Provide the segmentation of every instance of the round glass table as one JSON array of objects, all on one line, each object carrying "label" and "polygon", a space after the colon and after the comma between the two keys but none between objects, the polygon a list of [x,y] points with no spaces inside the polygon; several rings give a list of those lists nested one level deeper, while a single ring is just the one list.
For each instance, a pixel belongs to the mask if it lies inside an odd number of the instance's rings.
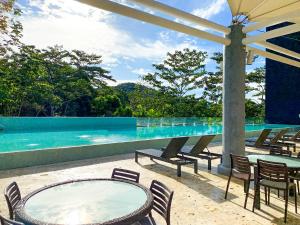
[{"label": "round glass table", "polygon": [[[258,159],[277,163],[285,163],[291,173],[294,173],[294,171],[300,170],[300,159],[292,157],[279,156],[273,155],[262,155],[256,154],[258,155],[249,155],[247,156],[251,165],[256,165]],[[260,192],[256,192],[256,199],[258,199],[255,203],[255,207],[259,209],[260,209]],[[258,170],[257,172],[257,167],[254,167],[254,172],[255,179],[254,181],[256,186],[257,180],[257,176]],[[291,189],[289,192],[292,197],[295,194]],[[292,179],[291,182],[293,182]]]},{"label": "round glass table", "polygon": [[27,225],[60,224],[101,224],[105,225],[128,224],[134,223],[148,214],[151,209],[153,201],[153,197],[150,190],[139,184],[126,181],[110,179],[84,179],[64,182],[46,186],[31,193],[21,200],[16,209],[16,220],[22,222]]},{"label": "round glass table", "polygon": [[252,164],[257,164],[257,159],[268,161],[281,163],[285,163],[289,169],[293,170],[297,170],[300,169],[300,159],[291,157],[280,156],[270,155],[248,155],[249,162]]}]

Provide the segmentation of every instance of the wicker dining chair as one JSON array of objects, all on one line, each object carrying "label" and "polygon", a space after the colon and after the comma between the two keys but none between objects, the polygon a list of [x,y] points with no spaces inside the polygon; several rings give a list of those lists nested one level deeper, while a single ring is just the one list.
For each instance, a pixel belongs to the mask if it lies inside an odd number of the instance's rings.
[{"label": "wicker dining chair", "polygon": [[134,182],[139,183],[140,173],[133,171],[125,169],[115,168],[114,167],[111,178],[125,180]]},{"label": "wicker dining chair", "polygon": [[4,217],[0,215],[0,225],[24,225],[23,223],[15,221],[10,219],[4,218]]},{"label": "wicker dining chair", "polygon": [[[160,182],[156,180],[153,180],[151,184],[150,189],[153,195],[154,199],[153,207],[152,210],[153,210],[163,217],[166,222],[167,225],[171,225],[170,218],[170,214],[172,201],[174,192],[170,190],[167,186]],[[136,224],[140,225],[157,225],[154,218],[153,217],[151,211],[149,215],[145,217]]]},{"label": "wicker dining chair", "polygon": [[230,154],[231,162],[231,168],[230,173],[227,184],[225,195],[225,199],[227,199],[227,196],[230,183],[232,177],[234,177],[236,178],[244,181],[244,186],[245,184],[244,190],[246,194],[245,198],[244,207],[245,208],[246,208],[248,196],[249,194],[250,182],[253,181],[254,181],[254,176],[251,172],[251,166],[248,158],[244,156],[234,155],[235,154]]},{"label": "wicker dining chair", "polygon": [[16,206],[21,199],[21,195],[20,190],[16,182],[12,182],[12,183],[8,185],[5,189],[4,193],[8,208],[9,212],[10,219],[14,219],[14,211]]},{"label": "wicker dining chair", "polygon": [[290,150],[286,150],[282,149],[281,149],[274,148],[270,149],[270,155],[277,155],[290,157],[292,156],[292,152]]},{"label": "wicker dining chair", "polygon": [[257,196],[257,192],[260,192],[260,186],[262,186],[269,189],[269,188],[276,189],[284,191],[285,202],[285,206],[284,221],[286,224],[287,216],[288,198],[289,194],[289,190],[292,189],[294,190],[295,202],[295,211],[297,214],[297,201],[296,186],[294,183],[290,183],[289,180],[289,174],[288,169],[285,163],[278,163],[267,161],[261,160],[257,160],[257,179],[254,198],[252,211],[254,212],[255,204],[257,200],[258,202]]},{"label": "wicker dining chair", "polygon": [[[300,178],[300,171],[296,171],[295,173],[290,175],[290,178],[294,180],[295,182],[296,180],[297,187],[298,195],[300,195],[300,182],[299,184]],[[300,152],[298,152],[297,157],[299,160],[300,158]]]}]

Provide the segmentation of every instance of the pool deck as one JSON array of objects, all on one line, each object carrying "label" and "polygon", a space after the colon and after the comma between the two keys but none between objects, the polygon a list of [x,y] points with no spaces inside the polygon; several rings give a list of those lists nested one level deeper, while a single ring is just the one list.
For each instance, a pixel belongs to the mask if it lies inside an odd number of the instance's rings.
[{"label": "pool deck", "polygon": [[[262,210],[251,211],[253,200],[253,186],[251,186],[247,209],[243,208],[244,197],[242,181],[233,180],[229,191],[228,200],[224,200],[224,192],[227,182],[227,177],[217,174],[216,167],[219,162],[218,160],[213,160],[213,167],[211,172],[207,172],[207,161],[203,160],[199,160],[199,174],[193,174],[193,167],[185,166],[182,170],[182,178],[176,177],[176,167],[161,162],[155,163],[146,158],[141,158],[140,164],[134,163],[134,154],[119,155],[85,160],[19,169],[1,171],[0,176],[0,190],[3,190],[6,185],[12,181],[16,181],[19,185],[23,196],[36,189],[46,185],[71,179],[90,178],[106,178],[111,176],[112,169],[116,167],[125,168],[137,171],[141,173],[141,185],[149,186],[152,180],[156,179],[163,182],[175,191],[171,214],[171,219],[172,225],[244,225],[248,224],[255,225],[283,224],[283,216],[284,202],[282,197],[278,199],[276,193],[271,194],[271,206],[266,206],[262,201]],[[293,199],[289,198],[289,214],[288,223],[293,225],[300,224],[300,214],[295,214]],[[7,216],[8,214],[4,196],[0,195],[0,214]],[[221,152],[221,147],[218,143],[209,149],[214,152]],[[263,152],[256,149],[251,148],[247,148],[247,152]],[[159,216],[153,215],[160,221]],[[300,202],[298,198],[298,206]]]}]

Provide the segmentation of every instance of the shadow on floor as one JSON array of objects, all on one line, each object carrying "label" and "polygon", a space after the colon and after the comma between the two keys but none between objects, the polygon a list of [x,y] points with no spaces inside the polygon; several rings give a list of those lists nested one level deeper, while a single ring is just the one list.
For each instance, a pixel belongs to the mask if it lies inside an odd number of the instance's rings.
[{"label": "shadow on floor", "polygon": [[[151,164],[143,164],[139,163],[139,165],[146,169],[151,170],[151,171],[168,177],[171,178],[193,190],[206,197],[209,198],[218,203],[222,203],[227,200],[224,199],[225,191],[225,189],[218,187],[217,184],[214,184],[214,180],[208,179],[208,178],[201,175],[201,170],[202,168],[199,169],[199,173],[197,174],[192,174],[184,171],[184,166],[182,170],[182,175],[181,177],[177,177],[176,172],[177,172],[176,168],[168,166],[163,164],[157,163],[155,161],[151,161],[150,160]],[[228,198],[228,199],[239,198],[236,195],[229,193]]]}]

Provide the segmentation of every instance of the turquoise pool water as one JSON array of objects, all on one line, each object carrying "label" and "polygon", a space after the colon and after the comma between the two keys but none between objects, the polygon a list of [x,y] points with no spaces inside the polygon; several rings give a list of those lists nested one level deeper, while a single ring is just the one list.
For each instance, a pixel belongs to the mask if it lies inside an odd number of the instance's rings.
[{"label": "turquoise pool water", "polygon": [[[116,128],[116,127],[105,129],[86,129],[82,130],[78,129],[69,130],[71,129],[46,130],[48,129],[29,131],[22,131],[18,130],[6,131],[7,130],[0,131],[0,152],[9,152],[44,149],[49,148],[68,147],[72,146],[93,145],[110,143],[123,142],[142,140],[166,138],[180,136],[198,136],[206,134],[220,134],[222,131],[222,125],[193,125],[191,126],[174,126],[142,127]],[[275,128],[294,127],[289,125],[270,125],[265,124],[261,125],[246,125],[246,131],[254,131],[261,130],[265,128]]]}]

